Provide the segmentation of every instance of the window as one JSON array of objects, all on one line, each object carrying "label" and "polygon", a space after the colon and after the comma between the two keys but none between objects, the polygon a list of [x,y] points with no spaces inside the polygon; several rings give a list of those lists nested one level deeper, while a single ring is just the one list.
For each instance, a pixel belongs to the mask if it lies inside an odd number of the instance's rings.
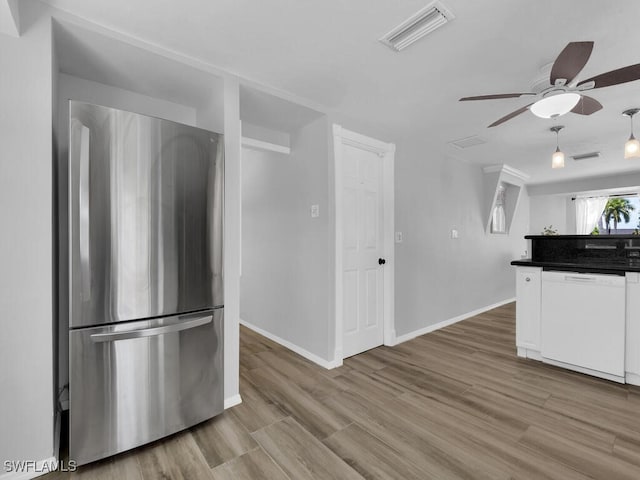
[{"label": "window", "polygon": [[622,194],[618,195],[609,196],[602,213],[599,218],[598,223],[594,230],[597,228],[598,232],[602,234],[638,234],[640,227],[640,199],[637,194]]},{"label": "window", "polygon": [[637,193],[638,189],[634,188],[635,192],[627,190],[615,190],[593,192],[574,197],[575,207],[576,233],[586,235],[608,234],[617,235],[640,234],[640,198]]}]

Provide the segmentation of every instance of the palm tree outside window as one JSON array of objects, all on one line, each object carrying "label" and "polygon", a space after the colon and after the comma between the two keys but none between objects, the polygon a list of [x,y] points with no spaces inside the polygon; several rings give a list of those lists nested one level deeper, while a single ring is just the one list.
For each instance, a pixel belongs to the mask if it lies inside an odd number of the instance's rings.
[{"label": "palm tree outside window", "polygon": [[[601,217],[601,231],[606,229],[607,234],[630,233],[638,223],[633,221],[631,216],[636,217],[633,213],[636,209],[633,203],[637,203],[637,197],[610,197],[608,200]],[[619,229],[620,223],[626,228]]]}]

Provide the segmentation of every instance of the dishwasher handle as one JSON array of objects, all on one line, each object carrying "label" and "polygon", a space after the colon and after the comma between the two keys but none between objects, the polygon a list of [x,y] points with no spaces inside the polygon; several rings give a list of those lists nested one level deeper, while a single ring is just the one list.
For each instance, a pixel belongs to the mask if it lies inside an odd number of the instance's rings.
[{"label": "dishwasher handle", "polygon": [[565,275],[564,278],[565,281],[570,281],[582,283],[596,283],[598,279],[596,279],[598,278],[593,276],[573,275]]},{"label": "dishwasher handle", "polygon": [[198,327],[209,323],[213,320],[213,315],[206,315],[188,321],[162,326],[143,329],[120,332],[98,333],[90,335],[91,340],[95,343],[116,341],[154,336],[182,331]]}]

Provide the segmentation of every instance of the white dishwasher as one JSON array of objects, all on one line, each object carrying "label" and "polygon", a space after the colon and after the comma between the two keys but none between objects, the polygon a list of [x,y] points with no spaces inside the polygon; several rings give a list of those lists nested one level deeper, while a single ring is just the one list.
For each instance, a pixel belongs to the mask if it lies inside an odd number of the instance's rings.
[{"label": "white dishwasher", "polygon": [[615,381],[624,382],[625,368],[625,277],[616,275],[588,274],[570,272],[544,271],[542,275],[541,344],[541,353],[543,361]]}]

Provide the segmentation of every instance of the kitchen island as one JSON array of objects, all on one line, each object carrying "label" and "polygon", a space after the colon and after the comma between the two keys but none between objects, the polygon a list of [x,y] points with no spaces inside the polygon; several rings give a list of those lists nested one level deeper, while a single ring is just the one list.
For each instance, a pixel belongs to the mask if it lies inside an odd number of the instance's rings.
[{"label": "kitchen island", "polygon": [[516,268],[516,343],[518,356],[532,359],[618,382],[640,385],[640,235],[606,235],[598,236],[578,235],[532,236],[524,237],[530,241],[531,258],[511,261]]}]

